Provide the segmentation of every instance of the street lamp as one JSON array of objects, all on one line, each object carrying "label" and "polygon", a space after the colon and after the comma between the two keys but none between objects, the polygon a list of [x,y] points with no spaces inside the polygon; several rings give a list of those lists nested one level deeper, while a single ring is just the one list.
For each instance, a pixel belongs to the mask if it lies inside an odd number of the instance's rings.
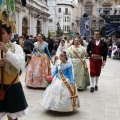
[{"label": "street lamp", "polygon": [[42,17],[38,14],[36,15],[37,21],[37,27],[36,25],[37,30],[37,34],[41,33],[41,21]]},{"label": "street lamp", "polygon": [[57,24],[57,29],[56,34],[57,32],[57,37],[60,38],[61,36],[61,30],[62,32],[60,25],[58,21],[57,23],[56,26]]}]

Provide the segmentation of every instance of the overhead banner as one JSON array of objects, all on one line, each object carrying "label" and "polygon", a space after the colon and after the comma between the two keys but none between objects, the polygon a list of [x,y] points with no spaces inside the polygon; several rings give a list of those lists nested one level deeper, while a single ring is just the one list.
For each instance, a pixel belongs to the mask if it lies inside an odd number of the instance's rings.
[{"label": "overhead banner", "polygon": [[84,17],[80,19],[80,35],[88,38],[90,37],[90,29],[89,31],[90,27],[90,19],[86,17]]},{"label": "overhead banner", "polygon": [[105,30],[106,28],[105,33],[106,36],[110,36],[114,33],[116,32],[120,32],[120,23],[113,23],[115,24],[110,23],[106,23],[106,25]]},{"label": "overhead banner", "polygon": [[0,9],[4,8],[3,7],[3,0],[0,0]]}]

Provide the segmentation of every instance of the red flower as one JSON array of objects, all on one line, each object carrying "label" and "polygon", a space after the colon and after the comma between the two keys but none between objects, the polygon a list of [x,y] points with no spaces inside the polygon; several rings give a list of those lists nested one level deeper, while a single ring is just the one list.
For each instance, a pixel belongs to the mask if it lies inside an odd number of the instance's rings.
[{"label": "red flower", "polygon": [[47,81],[51,83],[53,79],[54,78],[50,75],[51,76],[47,76],[46,79]]}]

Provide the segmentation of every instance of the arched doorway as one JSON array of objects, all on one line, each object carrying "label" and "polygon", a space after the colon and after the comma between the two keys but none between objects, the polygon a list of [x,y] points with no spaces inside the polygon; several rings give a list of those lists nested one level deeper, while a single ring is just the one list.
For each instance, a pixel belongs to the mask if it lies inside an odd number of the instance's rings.
[{"label": "arched doorway", "polygon": [[29,29],[28,24],[28,22],[27,18],[23,18],[22,23],[22,33],[23,35],[27,35],[28,33],[28,27]]},{"label": "arched doorway", "polygon": [[6,11],[3,11],[2,13],[3,21],[6,22],[7,20],[7,16]]}]

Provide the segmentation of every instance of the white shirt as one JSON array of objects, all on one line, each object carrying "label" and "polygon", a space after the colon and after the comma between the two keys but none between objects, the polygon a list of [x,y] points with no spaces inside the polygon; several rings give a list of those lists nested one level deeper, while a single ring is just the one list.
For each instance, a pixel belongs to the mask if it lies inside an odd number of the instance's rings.
[{"label": "white shirt", "polygon": [[[15,45],[15,53],[12,53],[9,49],[6,54],[6,58],[16,69],[20,70],[20,68],[23,68],[25,64],[25,59],[23,50],[21,46],[16,44]],[[1,57],[1,51],[0,53],[0,59]]]},{"label": "white shirt", "polygon": [[100,42],[100,40],[96,40],[96,46],[98,46]]}]

